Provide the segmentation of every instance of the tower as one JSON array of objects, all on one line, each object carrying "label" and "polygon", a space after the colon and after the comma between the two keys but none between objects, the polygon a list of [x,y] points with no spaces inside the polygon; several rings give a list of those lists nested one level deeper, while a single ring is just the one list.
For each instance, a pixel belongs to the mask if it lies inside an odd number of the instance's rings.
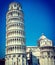
[{"label": "tower", "polygon": [[8,11],[6,15],[6,53],[5,60],[6,58],[5,65],[26,65],[26,50],[25,39],[24,26],[24,17],[21,5],[19,4],[21,3],[18,3],[14,2],[10,4],[9,7]]},{"label": "tower", "polygon": [[40,65],[55,65],[54,61],[55,62],[54,60],[55,56],[54,54],[55,50],[54,52],[54,47],[52,42],[53,41],[49,39],[44,35],[42,35],[39,40],[39,44],[38,42],[40,50],[40,58],[39,59]]}]

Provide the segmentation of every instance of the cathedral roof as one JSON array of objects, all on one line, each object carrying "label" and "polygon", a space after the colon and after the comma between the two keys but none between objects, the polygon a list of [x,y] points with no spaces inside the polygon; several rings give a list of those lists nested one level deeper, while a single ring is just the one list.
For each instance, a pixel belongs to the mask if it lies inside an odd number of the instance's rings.
[{"label": "cathedral roof", "polygon": [[45,35],[43,33],[40,38],[39,39],[39,40],[43,39],[47,39]]}]

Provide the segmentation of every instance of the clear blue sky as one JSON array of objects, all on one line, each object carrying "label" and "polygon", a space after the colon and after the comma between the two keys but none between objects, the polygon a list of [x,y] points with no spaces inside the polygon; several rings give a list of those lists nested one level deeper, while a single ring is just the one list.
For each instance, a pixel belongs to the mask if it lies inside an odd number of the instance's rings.
[{"label": "clear blue sky", "polygon": [[0,58],[3,58],[5,55],[5,44],[6,44],[5,40],[6,34],[5,36],[6,32],[6,12],[8,11],[8,7],[11,2],[15,1],[16,2],[20,2],[22,6],[24,13],[24,18],[25,26],[26,40],[26,45],[29,46],[36,46],[37,45],[37,41],[43,32],[49,39],[53,40],[53,43],[55,43],[55,0],[0,0]]}]

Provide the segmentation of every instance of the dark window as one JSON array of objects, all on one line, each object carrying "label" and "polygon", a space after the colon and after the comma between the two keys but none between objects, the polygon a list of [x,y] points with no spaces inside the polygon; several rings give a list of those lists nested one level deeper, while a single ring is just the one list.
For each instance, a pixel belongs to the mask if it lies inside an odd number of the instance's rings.
[{"label": "dark window", "polygon": [[17,40],[18,42],[18,37]]},{"label": "dark window", "polygon": [[25,55],[22,56],[25,57]]},{"label": "dark window", "polygon": [[16,50],[16,45],[15,48]]},{"label": "dark window", "polygon": [[11,50],[12,52],[12,48],[11,46]]},{"label": "dark window", "polygon": [[50,52],[47,52],[48,56],[50,56]]},{"label": "dark window", "polygon": [[19,33],[20,35],[20,30]]},{"label": "dark window", "polygon": [[19,40],[20,42],[20,37]]},{"label": "dark window", "polygon": [[18,27],[18,24],[17,25]]},{"label": "dark window", "polygon": [[16,42],[16,39],[15,40]]},{"label": "dark window", "polygon": [[9,14],[12,15],[12,12]]},{"label": "dark window", "polygon": [[17,56],[20,57],[20,55]]},{"label": "dark window", "polygon": [[19,12],[18,15],[19,17]]},{"label": "dark window", "polygon": [[19,7],[17,7],[17,10],[19,10]]},{"label": "dark window", "polygon": [[14,64],[15,65],[15,61]]},{"label": "dark window", "polygon": [[15,57],[15,54],[12,56]]},{"label": "dark window", "polygon": [[16,7],[16,4],[13,6]]},{"label": "dark window", "polygon": [[54,58],[55,60],[55,55]]}]

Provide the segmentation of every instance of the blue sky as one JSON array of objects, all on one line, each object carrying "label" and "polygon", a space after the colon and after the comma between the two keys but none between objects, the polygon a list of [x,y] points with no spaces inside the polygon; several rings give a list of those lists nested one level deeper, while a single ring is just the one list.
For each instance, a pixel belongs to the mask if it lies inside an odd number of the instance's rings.
[{"label": "blue sky", "polygon": [[0,0],[0,58],[3,58],[5,55],[5,47],[6,41],[5,43],[6,38],[5,40],[6,32],[6,13],[8,10],[9,4],[14,1],[16,2],[20,2],[21,3],[24,14],[24,18],[25,28],[26,45],[29,46],[35,46],[39,44],[37,42],[42,33],[44,33],[47,37],[53,41],[53,44],[55,44],[55,0]]}]

